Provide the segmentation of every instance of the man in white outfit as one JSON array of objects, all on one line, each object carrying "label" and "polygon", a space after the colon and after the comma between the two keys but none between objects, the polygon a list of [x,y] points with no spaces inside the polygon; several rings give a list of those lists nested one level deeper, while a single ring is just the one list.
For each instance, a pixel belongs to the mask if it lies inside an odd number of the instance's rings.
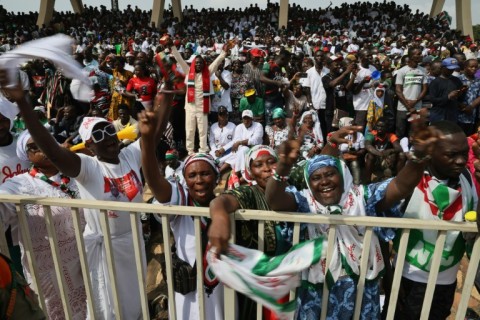
[{"label": "man in white outfit", "polygon": [[234,143],[233,139],[235,131],[236,125],[233,123],[228,121],[228,112],[226,106],[220,106],[218,109],[218,121],[211,126],[210,130],[209,139],[210,153],[213,157],[219,161],[220,168],[220,172],[222,172],[227,169],[228,169],[229,165],[226,161],[234,157],[234,153],[231,152]]},{"label": "man in white outfit", "polygon": [[226,161],[231,165],[233,173],[234,172],[240,177],[240,173],[245,170],[245,156],[251,146],[262,144],[263,140],[264,131],[263,127],[260,123],[253,121],[253,112],[250,110],[244,110],[242,113],[242,123],[236,127],[233,141],[232,152],[236,156]]}]

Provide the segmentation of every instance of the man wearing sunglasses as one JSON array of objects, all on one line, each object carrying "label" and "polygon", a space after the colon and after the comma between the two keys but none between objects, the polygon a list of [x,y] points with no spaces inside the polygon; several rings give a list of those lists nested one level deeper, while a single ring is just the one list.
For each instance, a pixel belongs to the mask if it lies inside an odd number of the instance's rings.
[{"label": "man wearing sunglasses", "polygon": [[[80,125],[79,133],[87,148],[94,153],[95,157],[75,153],[58,145],[48,131],[39,121],[20,86],[8,87],[9,79],[7,70],[0,70],[0,85],[17,103],[28,128],[36,144],[58,169],[67,176],[75,178],[79,189],[80,199],[131,202],[143,202],[142,196],[143,192],[140,173],[141,159],[140,139],[121,150],[116,132],[112,124],[102,118],[85,117]],[[111,210],[107,211],[112,238],[113,252],[116,268],[119,299],[123,319],[137,319],[141,317],[141,306],[136,269],[134,261],[133,236],[128,212]],[[97,280],[92,282],[94,295],[93,299],[97,301],[97,307],[93,314],[97,318],[114,318],[114,305],[108,301],[113,301],[108,273],[105,269],[103,235],[100,225],[101,211],[92,209],[84,209],[86,224],[84,236],[91,278]],[[155,100],[159,115],[167,111],[172,99],[171,95],[158,95]],[[165,129],[165,124],[160,122],[156,132],[160,135]],[[139,234],[142,234],[139,216],[137,226]],[[145,269],[145,255],[142,263]],[[139,241],[143,244],[141,236]]]}]

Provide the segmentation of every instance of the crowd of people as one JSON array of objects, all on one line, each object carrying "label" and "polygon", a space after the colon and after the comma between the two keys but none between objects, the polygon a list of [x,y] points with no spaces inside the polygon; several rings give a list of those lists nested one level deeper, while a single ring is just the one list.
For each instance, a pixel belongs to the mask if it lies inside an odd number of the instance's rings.
[{"label": "crowd of people", "polygon": [[[230,233],[229,214],[238,209],[270,210],[316,214],[405,217],[427,220],[464,221],[464,213],[477,209],[480,175],[480,82],[478,42],[450,28],[444,16],[432,17],[393,2],[372,3],[364,2],[312,10],[290,5],[288,27],[277,28],[279,5],[268,2],[266,10],[253,5],[244,9],[199,10],[185,7],[181,22],[167,9],[161,26],[149,24],[150,13],[129,6],[124,12],[85,7],[82,14],[55,13],[49,26],[35,27],[37,13],[12,14],[0,7],[0,53],[12,52],[28,41],[63,33],[72,37],[71,56],[89,78],[92,88],[89,102],[77,99],[75,83],[48,59],[32,59],[18,68],[18,85],[11,86],[10,71],[0,69],[0,193],[127,202],[143,202],[144,190],[151,190],[153,205],[209,206],[211,219],[202,220],[202,240],[195,239],[194,222],[189,216],[172,216],[169,221],[175,243],[175,255],[194,274],[196,244],[206,253],[212,245],[219,254],[227,252]],[[98,209],[82,209],[82,225],[96,310],[88,310],[70,208],[52,207],[65,277],[69,279],[68,296],[74,319],[85,319],[89,314],[102,319],[116,319]],[[364,236],[362,228],[341,226],[337,230],[333,259],[328,267],[323,257],[302,274],[302,285],[297,291],[296,319],[318,319],[321,313],[323,284],[329,283],[328,319],[352,318]],[[419,319],[437,232],[412,229],[396,312],[396,319]],[[129,212],[108,210],[117,277],[117,286],[123,318],[138,319],[141,312]],[[387,313],[380,303],[380,290],[388,296],[394,258],[389,244],[398,245],[398,230],[377,228],[370,244],[369,268],[362,306],[362,319],[380,319]],[[29,205],[25,207],[49,320],[64,317],[41,206]],[[475,236],[448,231],[429,318],[446,319],[452,308],[459,264]],[[203,289],[184,283],[175,295],[177,318],[199,319],[197,289],[205,290],[206,319],[223,319],[223,286],[212,272],[206,272]],[[265,221],[264,252],[272,257],[291,250],[293,226],[283,221]],[[0,220],[12,229],[8,235],[13,250],[20,243],[22,261],[15,262],[31,280],[14,204],[0,203]],[[257,222],[236,221],[236,243],[249,249],[258,249]],[[137,221],[138,233],[143,234],[148,247],[141,260],[145,268],[157,219],[148,215]],[[253,319],[256,313],[255,292],[238,295],[239,319]],[[164,291],[155,289],[149,297],[152,318],[168,318]],[[301,241],[313,241],[327,234],[328,225],[309,224],[301,229]],[[264,307],[264,319],[277,319],[276,313]]]}]

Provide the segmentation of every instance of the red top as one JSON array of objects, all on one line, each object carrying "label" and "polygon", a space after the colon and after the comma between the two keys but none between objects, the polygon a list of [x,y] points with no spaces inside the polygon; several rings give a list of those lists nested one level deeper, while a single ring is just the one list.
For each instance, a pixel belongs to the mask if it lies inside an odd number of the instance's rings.
[{"label": "red top", "polygon": [[156,83],[154,79],[150,77],[146,77],[140,78],[135,77],[130,79],[127,85],[126,90],[130,93],[133,89],[142,101],[152,101],[156,94]]}]

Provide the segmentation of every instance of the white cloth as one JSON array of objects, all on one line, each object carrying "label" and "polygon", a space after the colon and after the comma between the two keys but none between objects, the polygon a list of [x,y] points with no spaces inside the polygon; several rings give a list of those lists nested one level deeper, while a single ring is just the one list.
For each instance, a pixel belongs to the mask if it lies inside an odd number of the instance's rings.
[{"label": "white cloth", "polygon": [[[81,161],[81,169],[79,174],[76,178],[81,199],[92,200],[128,202],[144,202],[142,197],[143,191],[140,173],[141,160],[140,155],[141,151],[139,141],[139,140],[122,149],[119,155],[120,164],[113,164],[99,161],[97,158],[79,154]],[[133,238],[129,213],[125,211],[118,211],[108,210],[109,225],[112,238],[112,245],[116,269],[119,300],[124,319],[138,319],[141,315],[141,307],[136,267],[134,261]],[[84,234],[85,244],[92,282],[94,297],[96,304],[95,317],[103,319],[115,319],[104,246],[103,235],[100,224],[100,211],[93,209],[85,209],[85,217],[87,224]],[[140,236],[142,233],[140,219],[138,214],[137,227]],[[142,254],[142,263],[145,271],[146,267],[145,256]],[[143,237],[139,239],[141,247],[143,247]]]},{"label": "white cloth", "polygon": [[167,165],[165,169],[165,178],[168,179],[173,179],[179,182],[183,185],[186,186],[185,181],[183,174],[184,162],[178,160],[179,164],[179,166],[175,169]]},{"label": "white cloth", "polygon": [[[251,126],[247,129],[243,123],[241,123],[236,127],[234,136],[233,141],[234,143],[240,141],[248,139],[248,145],[251,146],[258,145],[262,144],[263,140],[263,136],[264,132],[263,127],[260,123],[253,121]],[[227,161],[236,172],[245,170],[245,157],[246,153],[250,148],[246,146],[240,146],[234,154],[235,156],[231,158],[227,159]]]},{"label": "white cloth", "polygon": [[[367,111],[370,102],[373,98],[373,90],[372,86],[371,82],[366,83],[358,94],[353,94],[353,103],[355,111]],[[377,70],[373,66],[369,66],[369,68],[364,68],[359,64],[359,70],[355,79],[354,82],[356,84],[360,83],[363,79],[369,76],[371,77],[372,72]]]},{"label": "white cloth", "polygon": [[[66,287],[68,299],[73,315],[72,319],[85,319],[87,311],[86,296],[75,237],[74,227],[70,208],[52,206],[51,210],[57,236],[64,276],[68,284]],[[42,206],[32,205],[25,205],[25,211],[39,278],[37,280],[45,296],[45,302],[47,307],[46,314],[49,319],[64,319],[63,307],[58,287],[46,225],[44,218],[44,211]],[[68,196],[58,188],[51,185],[37,178],[32,177],[29,173],[25,173],[8,180],[0,186],[0,194],[22,195],[57,198],[67,198]],[[11,203],[0,203],[0,221],[5,225],[11,225],[16,232],[13,236],[19,239],[22,253],[22,262],[28,283],[32,283],[32,279],[18,225],[18,218],[15,205]],[[78,191],[73,178],[68,185],[71,190]],[[49,178],[60,183],[60,173]],[[80,214],[82,231],[85,224],[82,212]]]},{"label": "white cloth", "polygon": [[[82,71],[82,66],[70,56],[73,39],[63,34],[59,34],[52,36],[43,38],[25,43],[11,51],[0,56],[0,68],[10,70],[10,76],[13,82],[18,65],[22,64],[28,60],[33,59],[42,58],[50,61],[58,68],[62,70],[62,74],[68,78],[80,80],[84,88],[88,88],[83,93],[90,91],[90,81]],[[82,96],[80,100],[85,101],[89,101],[89,96]]]},{"label": "white cloth", "polygon": [[320,73],[316,70],[315,66],[314,66],[307,70],[307,78],[305,78],[305,83],[304,81],[303,86],[310,88],[311,99],[315,110],[322,109],[326,109],[326,93],[324,89],[322,79],[325,75],[329,73],[327,68],[326,70],[324,67]]},{"label": "white cloth", "polygon": [[225,106],[230,113],[232,110],[231,98],[230,97],[232,78],[232,73],[227,70],[223,70],[221,74],[222,79],[228,84],[229,88],[225,89],[221,84],[215,73],[212,74],[211,79],[213,86],[214,93],[212,97],[212,111],[217,112],[220,106]]},{"label": "white cloth", "polygon": [[0,185],[8,179],[21,174],[27,172],[30,165],[29,161],[24,161],[19,159],[16,152],[17,141],[17,137],[15,135],[11,144],[7,146],[0,146]]},{"label": "white cloth", "polygon": [[13,127],[13,122],[19,111],[18,107],[16,103],[13,103],[8,100],[2,95],[0,93],[0,114],[9,119],[10,119],[10,131]]},{"label": "white cloth", "polygon": [[[235,123],[228,122],[226,126],[222,128],[219,127],[218,122],[213,124],[210,128],[209,141],[210,150],[210,154],[219,161],[220,165],[221,165],[229,159],[235,156],[231,151],[234,142],[233,139],[236,127]],[[220,158],[216,158],[215,151],[223,148],[226,154]]]},{"label": "white cloth", "polygon": [[[174,216],[170,221],[170,225],[175,241],[177,254],[180,259],[187,262],[193,267],[195,263],[195,249],[197,245],[201,245],[200,240],[195,237],[194,224],[191,216]],[[198,295],[196,290],[185,295],[175,292],[176,317],[180,320],[196,320],[200,318],[199,313]],[[220,283],[215,287],[210,295],[205,294],[205,319],[211,319],[220,320],[224,319],[224,310],[223,285]],[[169,203],[163,203],[163,205],[178,205],[187,206],[188,190],[179,184],[170,182],[172,189],[172,195]]]}]

